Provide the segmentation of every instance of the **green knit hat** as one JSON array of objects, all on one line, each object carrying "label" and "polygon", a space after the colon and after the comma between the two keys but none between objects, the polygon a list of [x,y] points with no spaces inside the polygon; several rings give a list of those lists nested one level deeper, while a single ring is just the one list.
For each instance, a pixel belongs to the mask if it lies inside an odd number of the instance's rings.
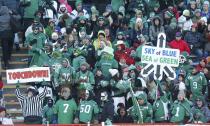
[{"label": "green knit hat", "polygon": [[33,21],[34,22],[38,22],[39,23],[40,22],[40,18],[39,17],[35,17]]},{"label": "green knit hat", "polygon": [[117,35],[124,35],[124,32],[123,31],[119,31],[118,33],[117,31]]},{"label": "green knit hat", "polygon": [[160,7],[160,4],[158,2],[154,5],[154,9],[155,7],[158,8]]},{"label": "green knit hat", "polygon": [[77,0],[75,3],[76,8],[79,4],[82,4],[82,0]]},{"label": "green knit hat", "polygon": [[86,20],[86,17],[84,16],[80,16],[79,19],[79,21],[84,20]]},{"label": "green knit hat", "polygon": [[133,64],[131,65],[130,65],[128,69],[131,70],[136,70],[136,68]]},{"label": "green knit hat", "polygon": [[80,63],[80,67],[84,65],[84,66],[89,67],[89,64],[85,61],[84,61]]},{"label": "green knit hat", "polygon": [[52,53],[52,57],[57,58],[61,58],[62,57],[62,53],[58,52],[59,51],[55,51],[53,52]]},{"label": "green knit hat", "polygon": [[143,92],[142,92],[135,98],[139,99],[143,99],[146,104],[147,101],[147,95]]}]

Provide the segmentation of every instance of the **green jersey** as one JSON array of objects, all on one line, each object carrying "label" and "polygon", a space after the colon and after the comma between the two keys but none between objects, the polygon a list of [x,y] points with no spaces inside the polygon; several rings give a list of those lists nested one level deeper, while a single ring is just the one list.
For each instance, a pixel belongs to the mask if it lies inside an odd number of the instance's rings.
[{"label": "green jersey", "polygon": [[61,99],[57,101],[54,107],[54,113],[58,115],[58,124],[72,124],[73,122],[74,115],[77,109],[77,107],[76,103],[74,99],[66,100]]},{"label": "green jersey", "polygon": [[57,77],[58,75],[57,80],[58,78],[58,83],[61,84],[69,83],[73,83],[73,81],[75,78],[75,72],[74,68],[69,66],[70,67],[61,67],[61,69],[59,71]]},{"label": "green jersey", "polygon": [[192,93],[193,97],[194,98],[198,96],[202,96],[203,95],[202,92],[203,88],[207,85],[207,81],[204,75],[205,74],[199,73],[195,75],[191,75],[191,74],[187,77],[186,82],[186,86],[189,86]]},{"label": "green jersey", "polygon": [[87,101],[86,99],[85,101],[81,101],[78,110],[79,108],[79,118],[80,122],[82,122],[87,123],[92,121],[95,115],[99,113],[99,108],[96,102],[92,100]]},{"label": "green jersey", "polygon": [[153,104],[154,118],[155,121],[164,121],[168,120],[169,116],[169,109],[168,111],[169,100],[165,97],[167,96],[161,96],[161,98],[159,99]]},{"label": "green jersey", "polygon": [[172,113],[171,111],[172,116],[170,122],[179,123],[183,123],[183,122],[185,118],[185,117],[189,116],[190,113],[189,113],[191,109],[190,105],[191,104],[186,101],[181,102],[177,101],[175,101],[172,107]]},{"label": "green jersey", "polygon": [[90,83],[92,85],[96,84],[95,83],[94,75],[91,71],[87,71],[84,73],[81,71],[80,71],[76,73],[76,81],[81,85],[86,83]]},{"label": "green jersey", "polygon": [[101,68],[101,70],[103,74],[106,79],[110,79],[111,77],[110,72],[109,74],[109,69],[118,69],[118,63],[114,58],[108,59],[103,59],[101,58],[99,62],[96,63],[95,68]]},{"label": "green jersey", "polygon": [[60,69],[62,66],[62,60],[64,59],[60,58],[52,58],[49,60],[49,64],[53,71],[52,72],[58,73]]},{"label": "green jersey", "polygon": [[134,105],[131,109],[131,112],[130,113],[133,118],[135,122],[140,123],[150,123],[152,119],[153,112],[152,107],[150,103],[148,103],[142,106],[138,105],[140,106],[138,107]]}]

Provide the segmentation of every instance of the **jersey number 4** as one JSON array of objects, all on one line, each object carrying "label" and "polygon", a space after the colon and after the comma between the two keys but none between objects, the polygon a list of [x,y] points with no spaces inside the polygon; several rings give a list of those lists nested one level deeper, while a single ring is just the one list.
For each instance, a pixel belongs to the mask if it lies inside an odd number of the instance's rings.
[{"label": "jersey number 4", "polygon": [[89,105],[81,105],[80,108],[80,112],[83,113],[83,112],[88,113],[90,112],[91,106]]}]

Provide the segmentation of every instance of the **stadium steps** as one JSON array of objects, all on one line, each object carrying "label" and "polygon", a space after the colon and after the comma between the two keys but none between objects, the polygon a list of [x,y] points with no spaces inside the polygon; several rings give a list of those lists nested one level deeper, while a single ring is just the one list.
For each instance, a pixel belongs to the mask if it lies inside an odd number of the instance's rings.
[{"label": "stadium steps", "polygon": [[[16,85],[14,84],[7,84],[6,79],[6,70],[5,70],[1,68],[0,70],[1,76],[2,74],[2,79],[4,83],[4,87],[3,91],[4,101],[3,105],[5,105],[7,112],[13,120],[14,123],[17,124],[23,123],[23,119],[21,107],[15,94]],[[27,58],[29,57],[27,48],[23,47],[21,47],[19,51],[17,51],[14,49],[13,49],[11,57],[11,60],[9,61],[10,67],[10,69],[27,68],[28,66]],[[22,84],[21,83],[20,88],[21,93],[25,94],[26,90],[28,86],[29,85]],[[0,57],[2,57],[2,51],[0,47]]]}]

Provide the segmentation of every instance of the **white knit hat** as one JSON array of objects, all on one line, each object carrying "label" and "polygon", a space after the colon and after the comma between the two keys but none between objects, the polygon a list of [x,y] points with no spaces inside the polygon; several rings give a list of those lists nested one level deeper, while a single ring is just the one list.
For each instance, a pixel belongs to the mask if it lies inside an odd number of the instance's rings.
[{"label": "white knit hat", "polygon": [[121,44],[125,44],[122,40],[118,40],[116,44],[114,45],[116,46]]},{"label": "white knit hat", "polygon": [[203,5],[209,5],[209,1],[204,1]]},{"label": "white knit hat", "polygon": [[137,18],[136,20],[136,24],[138,22],[142,22],[142,19],[141,18]]},{"label": "white knit hat", "polygon": [[55,40],[59,39],[57,38],[59,37],[57,32],[53,32],[51,35],[51,38]]},{"label": "white knit hat", "polygon": [[118,72],[118,70],[116,69],[109,69],[109,73],[110,73],[112,77],[116,75]]},{"label": "white knit hat", "polygon": [[183,15],[186,16],[190,16],[190,11],[186,9],[186,10],[183,11]]},{"label": "white knit hat", "polygon": [[207,26],[207,18],[205,17],[201,17],[200,21],[204,21]]}]

